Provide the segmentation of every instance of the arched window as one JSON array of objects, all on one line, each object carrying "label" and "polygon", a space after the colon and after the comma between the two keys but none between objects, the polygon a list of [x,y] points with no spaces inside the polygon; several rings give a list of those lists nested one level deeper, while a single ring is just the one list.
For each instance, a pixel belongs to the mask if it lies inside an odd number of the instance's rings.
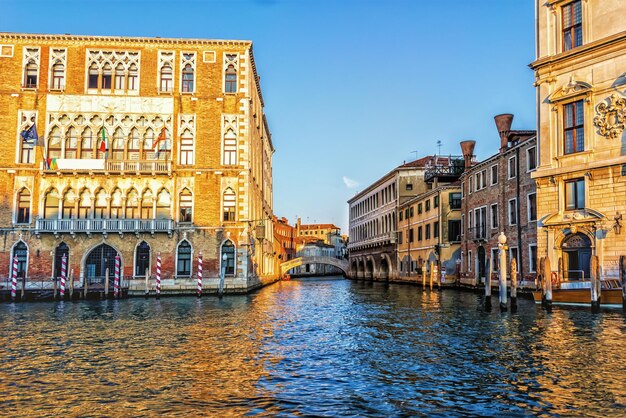
[{"label": "arched window", "polygon": [[94,153],[93,152],[93,145],[92,132],[89,127],[83,131],[82,136],[80,143],[80,159],[89,159],[93,158]]},{"label": "arched window", "polygon": [[74,191],[70,188],[64,195],[63,200],[63,206],[62,219],[71,219],[75,217],[75,213],[76,209],[75,208],[77,197]]},{"label": "arched window", "polygon": [[233,129],[228,129],[224,136],[223,151],[223,165],[237,165],[237,136]]},{"label": "arched window", "polygon": [[194,72],[193,68],[191,64],[187,64],[183,69],[182,74],[182,92],[194,92]]},{"label": "arched window", "polygon": [[138,69],[137,67],[134,63],[130,65],[128,72],[128,84],[127,89],[131,91],[135,91],[139,89],[138,80]]},{"label": "arched window", "polygon": [[115,90],[117,90],[121,91],[125,90],[125,73],[124,66],[120,61],[115,68]]},{"label": "arched window", "polygon": [[51,80],[51,90],[63,90],[65,87],[64,79],[65,73],[64,65],[60,62],[56,62],[52,67],[51,72],[52,75]]},{"label": "arched window", "polygon": [[53,158],[61,158],[61,138],[60,129],[56,126],[51,129],[48,139],[47,149],[48,151],[48,158],[52,159]]},{"label": "arched window", "polygon": [[173,92],[173,72],[172,68],[169,64],[165,64],[161,69],[160,78],[160,92]]},{"label": "arched window", "polygon": [[234,65],[229,65],[225,72],[225,93],[237,93],[237,73]]},{"label": "arched window", "polygon": [[139,132],[135,127],[131,131],[129,140],[128,141],[128,160],[139,160],[140,154],[140,137]]},{"label": "arched window", "polygon": [[112,146],[111,159],[120,161],[124,159],[124,136],[122,130],[118,128],[114,133],[114,137],[112,142]]},{"label": "arched window", "polygon": [[228,240],[223,243],[222,248],[220,260],[225,275],[235,275],[235,248],[232,241]]},{"label": "arched window", "polygon": [[25,76],[24,87],[31,88],[36,88],[38,81],[38,66],[36,62],[31,60],[27,64],[25,70]]},{"label": "arched window", "polygon": [[26,277],[27,271],[27,267],[28,249],[26,245],[23,241],[19,241],[13,248],[11,258],[10,271],[12,275],[13,258],[17,257],[18,264],[17,265],[17,277]]},{"label": "arched window", "polygon": [[194,165],[194,138],[192,134],[189,130],[185,130],[181,136],[180,149],[180,153],[179,160],[181,165]]},{"label": "arched window", "polygon": [[179,205],[180,211],[179,222],[192,222],[192,211],[193,205],[191,192],[187,189],[183,189],[180,194],[179,199]]},{"label": "arched window", "polygon": [[148,189],[143,194],[141,201],[141,216],[140,214],[141,219],[153,219],[153,196],[152,192]]},{"label": "arched window", "polygon": [[177,250],[177,263],[176,272],[177,276],[182,277],[187,277],[191,276],[192,267],[191,264],[192,250],[191,246],[188,241],[184,240],[179,243]]},{"label": "arched window", "polygon": [[95,206],[94,219],[102,219],[106,218],[107,210],[108,208],[107,195],[104,189],[101,188],[95,195]]},{"label": "arched window", "polygon": [[17,193],[17,204],[16,223],[22,223],[26,224],[30,223],[30,215],[31,195],[29,189],[23,188]]},{"label": "arched window", "polygon": [[122,193],[120,189],[116,188],[113,192],[111,196],[111,200],[110,217],[112,219],[119,219],[123,218],[122,205]]},{"label": "arched window", "polygon": [[79,206],[78,211],[78,218],[85,219],[91,218],[92,208],[92,198],[91,194],[87,188],[80,194]]},{"label": "arched window", "polygon": [[223,195],[223,221],[235,221],[236,197],[235,193],[231,188],[227,188]]},{"label": "arched window", "polygon": [[135,189],[131,189],[127,195],[126,204],[125,219],[139,219],[139,199],[137,191]]},{"label": "arched window", "polygon": [[151,128],[148,128],[144,136],[142,147],[142,160],[148,160],[154,158],[153,143],[154,139],[154,133]]},{"label": "arched window", "polygon": [[99,70],[97,64],[93,62],[89,68],[88,83],[88,88],[91,89],[98,89]]},{"label": "arched window", "polygon": [[64,158],[71,159],[76,158],[77,154],[77,132],[75,128],[71,127],[66,131],[64,146],[65,151],[64,154]]},{"label": "arched window", "polygon": [[106,63],[103,68],[102,72],[102,76],[101,89],[111,89],[112,83],[112,69],[110,64]]},{"label": "arched window", "polygon": [[159,192],[157,197],[156,212],[156,219],[170,219],[171,198],[169,192],[164,189]]},{"label": "arched window", "polygon": [[[62,242],[57,246],[55,250],[54,265],[54,278],[61,278],[62,263],[62,259],[65,254],[66,260],[66,266],[70,265],[69,264],[69,248],[66,243]],[[68,270],[66,270],[66,274],[68,274]]]},{"label": "arched window", "polygon": [[58,219],[59,215],[59,195],[55,188],[47,193],[45,198],[44,207],[44,218],[49,219]]},{"label": "arched window", "polygon": [[149,269],[150,265],[150,247],[144,240],[136,247],[135,264],[135,276],[140,277],[145,277],[146,269]]},{"label": "arched window", "polygon": [[589,280],[591,271],[591,254],[592,256],[591,240],[585,234],[579,233],[569,235],[562,243],[563,260],[565,271],[565,278],[568,280]]}]

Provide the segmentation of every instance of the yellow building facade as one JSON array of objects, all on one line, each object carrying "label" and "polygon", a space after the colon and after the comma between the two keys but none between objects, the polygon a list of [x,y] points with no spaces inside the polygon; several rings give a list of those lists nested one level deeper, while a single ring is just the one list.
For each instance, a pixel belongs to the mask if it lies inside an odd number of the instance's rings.
[{"label": "yellow building facade", "polygon": [[602,278],[617,278],[619,257],[626,254],[626,233],[623,229],[626,206],[626,140],[624,133],[626,114],[626,3],[620,0],[551,0],[536,2],[537,30],[537,60],[530,65],[536,74],[539,159],[539,164],[533,176],[537,181],[538,257],[550,257],[552,270],[557,273],[561,281],[583,283],[589,279],[592,257],[597,255]]},{"label": "yellow building facade", "polygon": [[0,220],[4,238],[0,253],[2,276],[9,275],[9,262],[17,256],[20,276],[27,282],[45,284],[60,273],[60,261],[65,255],[77,286],[86,281],[101,282],[106,268],[112,269],[114,255],[120,258],[122,273],[130,285],[155,272],[157,255],[161,260],[162,277],[180,288],[194,285],[200,255],[209,288],[225,269],[227,289],[247,290],[275,277],[272,222],[272,156],[274,151],[250,41],[13,34],[0,34],[0,120],[2,151],[0,155],[0,192],[3,198]]}]

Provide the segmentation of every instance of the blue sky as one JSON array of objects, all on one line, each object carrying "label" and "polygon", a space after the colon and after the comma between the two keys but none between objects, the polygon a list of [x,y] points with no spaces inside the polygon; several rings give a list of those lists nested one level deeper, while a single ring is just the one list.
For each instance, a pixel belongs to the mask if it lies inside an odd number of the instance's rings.
[{"label": "blue sky", "polygon": [[532,0],[455,0],[441,1],[409,0],[358,0],[154,1],[110,0],[104,3],[88,1],[41,1],[1,0],[0,30],[11,32],[178,37],[252,40],[274,144],[274,212],[294,222],[297,215],[305,222],[333,222],[347,231],[347,199],[404,161],[436,152],[439,139],[442,153],[460,154],[459,140],[476,139],[479,160],[497,152],[499,141],[492,117],[499,113],[515,113],[513,129],[535,129],[535,104],[532,71],[526,66],[534,59],[534,5]]}]

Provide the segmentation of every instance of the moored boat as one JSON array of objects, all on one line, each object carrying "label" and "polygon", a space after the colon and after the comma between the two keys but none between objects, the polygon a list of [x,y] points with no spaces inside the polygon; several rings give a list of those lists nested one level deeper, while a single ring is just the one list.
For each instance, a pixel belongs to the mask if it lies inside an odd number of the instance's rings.
[{"label": "moored boat", "polygon": [[[589,306],[591,303],[591,282],[587,281],[575,281],[570,282],[564,282],[560,283],[560,288],[552,288],[552,303],[563,305],[584,305]],[[619,308],[622,307],[622,289],[618,280],[613,279],[602,280],[602,288],[600,296],[600,306]],[[542,289],[533,291],[533,297],[536,303],[542,303]]]}]

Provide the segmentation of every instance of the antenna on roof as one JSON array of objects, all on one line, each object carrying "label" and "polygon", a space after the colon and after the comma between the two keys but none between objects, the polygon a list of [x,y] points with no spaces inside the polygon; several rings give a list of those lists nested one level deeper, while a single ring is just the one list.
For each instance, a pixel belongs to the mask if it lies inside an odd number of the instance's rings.
[{"label": "antenna on roof", "polygon": [[438,155],[441,155],[441,147],[442,143],[441,140],[438,140],[437,143],[438,151]]},{"label": "antenna on roof", "polygon": [[410,153],[414,153],[415,155],[415,160],[417,160],[417,156],[418,152],[416,149],[415,151],[411,151]]}]

